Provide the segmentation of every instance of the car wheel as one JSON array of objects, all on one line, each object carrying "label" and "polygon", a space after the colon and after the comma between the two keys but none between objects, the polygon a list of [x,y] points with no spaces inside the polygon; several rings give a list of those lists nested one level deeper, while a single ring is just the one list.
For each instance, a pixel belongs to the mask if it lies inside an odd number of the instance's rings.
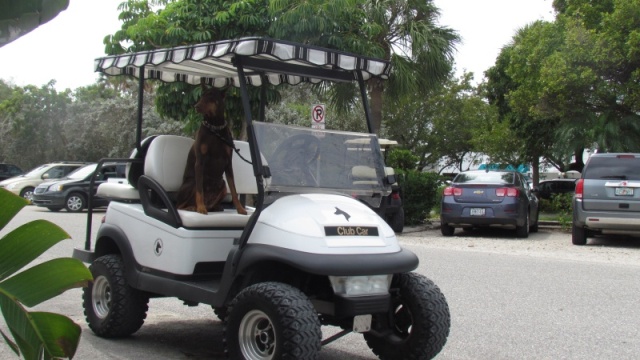
[{"label": "car wheel", "polygon": [[584,227],[577,226],[574,224],[572,228],[572,243],[575,245],[586,245],[587,241],[587,232],[584,228]]},{"label": "car wheel", "polygon": [[34,188],[32,187],[25,187],[25,188],[21,190],[20,195],[22,197],[31,203],[32,203]]},{"label": "car wheel", "polygon": [[528,212],[525,218],[525,223],[521,226],[516,226],[516,236],[519,238],[527,238],[529,235],[529,224],[530,222],[529,215]]},{"label": "car wheel", "polygon": [[455,229],[454,227],[449,225],[446,223],[441,223],[441,232],[443,236],[452,236],[454,233]]},{"label": "car wheel", "polygon": [[364,337],[370,349],[381,359],[430,359],[434,357],[441,351],[445,344],[450,331],[451,319],[448,305],[444,296],[438,287],[429,279],[419,274],[413,273],[405,273],[394,276],[391,286],[392,294],[390,314],[375,315],[371,327],[377,331],[364,333]]},{"label": "car wheel", "polygon": [[536,214],[535,223],[529,226],[529,231],[530,233],[534,233],[538,232],[539,228],[539,213]]},{"label": "car wheel", "polygon": [[316,357],[321,347],[321,325],[317,314],[313,306],[304,293],[293,287],[282,283],[269,282],[254,284],[241,291],[229,305],[227,317],[224,328],[226,350],[230,359],[311,359]]},{"label": "car wheel", "polygon": [[397,233],[402,233],[404,225],[404,211],[402,207],[400,207],[400,209],[394,214],[390,217],[388,223],[393,230]]},{"label": "car wheel", "polygon": [[105,255],[95,260],[89,268],[94,280],[83,291],[83,302],[84,312],[89,327],[96,335],[108,338],[129,336],[134,333],[143,325],[148,308],[149,298],[139,291],[131,287],[126,283],[122,259],[117,255]]},{"label": "car wheel", "polygon": [[72,193],[66,198],[65,205],[66,210],[70,212],[81,212],[84,208],[86,204],[86,201],[84,195],[77,193]]},{"label": "car wheel", "polygon": [[57,212],[61,210],[63,208],[59,207],[48,207],[47,209],[52,212]]}]

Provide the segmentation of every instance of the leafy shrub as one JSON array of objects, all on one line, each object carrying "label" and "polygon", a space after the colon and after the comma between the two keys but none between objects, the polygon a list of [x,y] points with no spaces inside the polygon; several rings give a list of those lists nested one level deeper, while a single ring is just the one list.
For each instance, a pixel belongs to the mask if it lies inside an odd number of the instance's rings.
[{"label": "leafy shrub", "polygon": [[[84,264],[76,259],[68,258],[53,259],[36,265],[16,274],[22,268],[33,261],[45,251],[62,240],[70,238],[68,234],[56,225],[44,220],[35,220],[19,227],[0,238],[0,309],[14,342],[4,332],[0,331],[4,340],[17,355],[29,360],[73,358],[80,338],[81,328],[70,319],[62,315],[46,312],[29,312],[24,308],[35,306],[58,295],[71,288],[86,286],[92,278],[91,274]],[[27,204],[27,200],[0,188],[0,229],[4,228],[7,223]]]},{"label": "leafy shrub", "polygon": [[572,220],[572,208],[573,194],[569,193],[564,194],[555,194],[551,196],[551,199],[539,199],[539,211],[542,213],[553,213],[562,228],[567,229],[570,227]]},{"label": "leafy shrub", "polygon": [[424,223],[437,201],[438,175],[434,173],[427,173],[414,170],[396,170],[398,183],[401,189],[406,225],[415,225]]},{"label": "leafy shrub", "polygon": [[419,160],[418,156],[412,154],[409,150],[401,149],[391,149],[387,156],[386,161],[387,166],[393,167],[395,171],[402,170],[408,171],[409,170],[414,170]]}]

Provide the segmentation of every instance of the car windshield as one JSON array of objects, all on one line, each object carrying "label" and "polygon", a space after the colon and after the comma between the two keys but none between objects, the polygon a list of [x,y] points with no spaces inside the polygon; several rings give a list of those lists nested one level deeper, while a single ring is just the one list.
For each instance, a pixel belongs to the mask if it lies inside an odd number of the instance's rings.
[{"label": "car windshield", "polygon": [[95,171],[97,164],[91,164],[82,167],[65,176],[69,179],[77,180],[81,180],[86,178],[92,174]]},{"label": "car windshield", "polygon": [[47,168],[47,165],[41,165],[31,170],[27,173],[21,176],[28,177],[39,176],[43,169]]},{"label": "car windshield", "polygon": [[391,190],[384,182],[384,164],[375,135],[327,130],[321,130],[267,123],[254,122],[254,129],[261,153],[265,158],[272,176],[267,182],[267,190],[281,192],[337,192],[352,195],[369,195],[376,194],[387,195]]},{"label": "car windshield", "polygon": [[490,172],[473,172],[461,173],[457,175],[453,182],[456,183],[495,184],[514,184],[514,173],[508,172]]}]

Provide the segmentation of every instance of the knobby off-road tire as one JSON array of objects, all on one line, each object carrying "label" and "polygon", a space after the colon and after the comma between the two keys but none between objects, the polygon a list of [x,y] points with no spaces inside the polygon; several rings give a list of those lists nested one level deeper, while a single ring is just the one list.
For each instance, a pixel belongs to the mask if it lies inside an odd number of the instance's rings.
[{"label": "knobby off-road tire", "polygon": [[364,337],[369,347],[382,360],[405,360],[432,359],[442,350],[449,334],[451,322],[449,308],[445,298],[438,287],[429,279],[419,274],[413,273],[405,273],[394,276],[392,283],[392,308],[390,314],[374,316],[374,328],[376,328],[376,322],[387,323],[381,316],[389,316],[391,332],[381,337],[372,332],[364,333]]},{"label": "knobby off-road tire", "polygon": [[94,280],[88,287],[84,288],[83,297],[84,314],[89,327],[96,335],[107,338],[124,337],[133,334],[143,325],[148,308],[149,298],[136,289],[130,287],[125,281],[122,258],[118,255],[105,255],[95,260],[89,268],[93,276]]},{"label": "knobby off-road tire", "polygon": [[322,333],[318,316],[313,306],[305,294],[293,287],[285,284],[273,282],[266,282],[252,285],[241,291],[229,305],[227,318],[224,325],[225,349],[228,357],[235,360],[290,359],[315,359],[320,350]]},{"label": "knobby off-road tire", "polygon": [[572,227],[572,243],[575,245],[586,245],[587,241],[587,231],[583,228],[585,227],[581,227],[574,225]]}]

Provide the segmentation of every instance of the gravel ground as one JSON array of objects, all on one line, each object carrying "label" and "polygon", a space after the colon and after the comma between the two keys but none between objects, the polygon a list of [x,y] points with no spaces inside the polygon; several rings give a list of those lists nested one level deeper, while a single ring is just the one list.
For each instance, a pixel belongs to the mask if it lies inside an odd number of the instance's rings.
[{"label": "gravel ground", "polygon": [[406,227],[404,232],[398,238],[402,242],[435,248],[465,251],[499,253],[537,257],[543,257],[586,262],[599,262],[613,264],[640,265],[640,237],[616,235],[605,235],[589,239],[586,246],[577,246],[572,244],[570,231],[562,229],[558,226],[541,226],[538,233],[531,233],[529,237],[524,239],[514,237],[513,230],[499,229],[476,229],[470,232],[466,232],[461,229],[457,229],[453,237],[445,237],[441,235],[438,222],[430,225],[415,227]]}]

